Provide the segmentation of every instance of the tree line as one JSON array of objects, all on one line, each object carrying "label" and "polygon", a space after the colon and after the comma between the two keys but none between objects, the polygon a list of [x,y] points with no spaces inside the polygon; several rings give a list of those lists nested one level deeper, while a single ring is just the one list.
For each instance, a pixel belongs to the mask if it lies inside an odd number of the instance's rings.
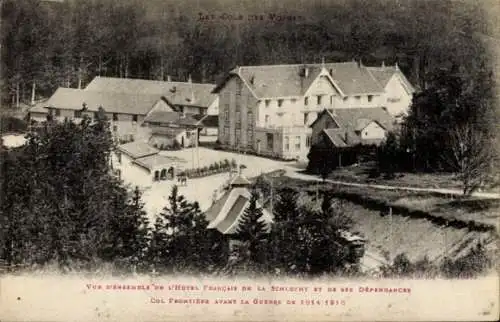
[{"label": "tree line", "polygon": [[[329,250],[338,248],[332,242],[341,221],[335,220],[341,213],[325,198],[321,210],[296,205],[296,195],[291,192],[280,194],[274,206],[275,221],[270,228],[262,222],[263,209],[258,204],[257,194],[253,193],[248,207],[233,238],[241,242],[238,250],[230,249],[227,238],[215,230],[207,228],[208,223],[197,202],[186,200],[174,185],[164,209],[150,223],[141,200],[139,188],[129,189],[112,172],[111,153],[115,147],[105,114],[101,109],[95,122],[86,116],[78,125],[72,121],[57,122],[49,120],[42,126],[27,135],[27,143],[21,147],[10,149],[2,147],[0,162],[1,175],[0,232],[0,257],[8,266],[19,265],[29,270],[53,265],[63,271],[73,270],[94,271],[108,264],[116,272],[233,274],[258,272],[263,274],[280,269],[282,273],[311,274],[342,268],[342,262]],[[236,261],[230,253],[236,251]]]},{"label": "tree line", "polygon": [[[476,33],[488,33],[483,6],[475,2],[465,1],[395,1],[379,0],[367,2],[362,0],[340,1],[327,4],[321,1],[267,1],[257,4],[250,0],[236,1],[211,0],[202,2],[119,0],[68,0],[61,2],[38,0],[3,0],[2,5],[2,90],[3,104],[12,105],[29,98],[34,82],[38,94],[48,98],[58,86],[71,87],[85,86],[96,75],[153,79],[167,79],[167,74],[182,82],[191,74],[194,81],[215,82],[236,65],[299,63],[327,61],[343,61],[361,58],[366,64],[397,63],[416,85],[424,86],[430,72],[454,62],[467,69],[471,62],[471,48],[479,43]],[[243,15],[244,19],[238,21],[219,19],[200,21],[200,13],[219,17],[224,14]],[[300,18],[276,21],[268,18],[269,14]],[[256,21],[247,18],[253,15],[263,15],[266,19]]]}]

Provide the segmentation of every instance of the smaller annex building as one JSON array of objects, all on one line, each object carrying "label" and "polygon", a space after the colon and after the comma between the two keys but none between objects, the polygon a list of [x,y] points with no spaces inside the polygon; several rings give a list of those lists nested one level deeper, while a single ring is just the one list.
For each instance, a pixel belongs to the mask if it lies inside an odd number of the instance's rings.
[{"label": "smaller annex building", "polygon": [[[211,207],[205,212],[205,216],[209,223],[208,228],[216,230],[222,234],[228,236],[229,240],[234,240],[234,236],[236,233],[243,214],[250,204],[251,194],[250,187],[251,183],[243,175],[239,174],[232,178],[227,189],[218,200],[214,201]],[[272,221],[272,213],[266,209],[257,201],[257,207],[261,208],[263,213],[262,220],[267,226],[269,228]]]},{"label": "smaller annex building", "polygon": [[115,152],[116,161],[118,164],[118,168],[131,167],[139,171],[138,175],[142,175],[146,174],[150,176],[152,181],[167,180],[173,180],[178,172],[184,170],[185,160],[178,158],[161,155],[159,154],[159,150],[144,142],[136,141],[120,145]]}]

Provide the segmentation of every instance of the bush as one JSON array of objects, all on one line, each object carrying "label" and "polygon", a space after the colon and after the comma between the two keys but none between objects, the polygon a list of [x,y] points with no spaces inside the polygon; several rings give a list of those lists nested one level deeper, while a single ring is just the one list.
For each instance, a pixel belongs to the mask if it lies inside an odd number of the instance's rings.
[{"label": "bush", "polygon": [[2,116],[0,120],[1,130],[2,133],[7,132],[23,132],[27,131],[28,123],[25,121],[21,119],[10,116]]}]

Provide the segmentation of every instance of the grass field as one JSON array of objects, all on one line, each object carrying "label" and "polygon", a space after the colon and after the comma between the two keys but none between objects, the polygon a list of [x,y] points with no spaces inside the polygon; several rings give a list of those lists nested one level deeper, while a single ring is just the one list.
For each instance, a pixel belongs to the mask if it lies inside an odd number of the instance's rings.
[{"label": "grass field", "polygon": [[[275,181],[277,187],[293,187],[304,193],[308,193],[313,199],[316,190],[324,191],[342,202],[345,208],[345,212],[354,222],[353,230],[361,232],[368,240],[368,251],[386,258],[391,258],[405,252],[411,261],[422,259],[426,254],[430,260],[440,259],[444,255],[455,257],[462,255],[478,240],[496,240],[497,224],[500,217],[500,201],[496,200],[461,199],[453,199],[422,192],[407,192],[391,190],[383,190],[364,187],[348,187],[338,185],[306,182],[301,180],[282,177]],[[450,225],[442,223],[439,219],[444,217],[450,220]],[[392,216],[388,216],[388,209],[392,206],[395,210]],[[482,230],[482,225],[487,225],[496,229]],[[466,225],[471,220],[477,223],[477,227]],[[418,216],[412,215],[418,212]]]}]

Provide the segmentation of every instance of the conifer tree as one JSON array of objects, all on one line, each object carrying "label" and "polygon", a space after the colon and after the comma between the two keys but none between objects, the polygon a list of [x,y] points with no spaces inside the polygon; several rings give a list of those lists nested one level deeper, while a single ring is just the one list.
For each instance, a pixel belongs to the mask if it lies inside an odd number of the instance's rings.
[{"label": "conifer tree", "polygon": [[248,246],[248,250],[250,254],[250,260],[254,263],[262,263],[263,259],[259,253],[262,249],[262,247],[266,241],[267,235],[267,224],[262,221],[263,213],[262,208],[257,206],[258,195],[254,190],[252,192],[249,204],[239,221],[239,225],[236,232],[236,238],[244,243]]}]

